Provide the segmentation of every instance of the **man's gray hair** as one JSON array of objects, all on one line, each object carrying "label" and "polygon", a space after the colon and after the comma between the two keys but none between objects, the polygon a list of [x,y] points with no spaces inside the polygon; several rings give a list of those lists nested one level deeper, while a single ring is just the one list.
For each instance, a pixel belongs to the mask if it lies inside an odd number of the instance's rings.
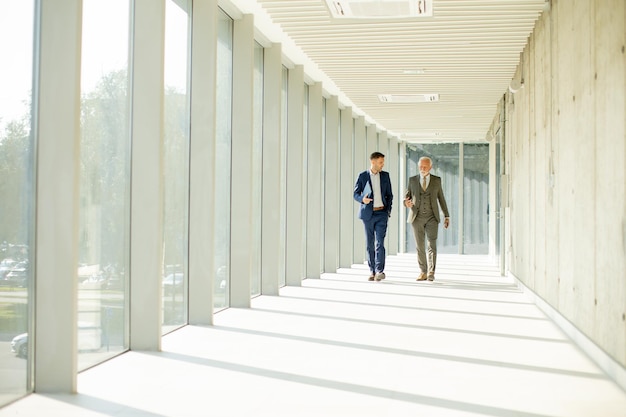
[{"label": "man's gray hair", "polygon": [[426,156],[423,156],[419,159],[418,164],[423,161],[428,161],[431,166],[432,166],[432,159],[430,157]]}]

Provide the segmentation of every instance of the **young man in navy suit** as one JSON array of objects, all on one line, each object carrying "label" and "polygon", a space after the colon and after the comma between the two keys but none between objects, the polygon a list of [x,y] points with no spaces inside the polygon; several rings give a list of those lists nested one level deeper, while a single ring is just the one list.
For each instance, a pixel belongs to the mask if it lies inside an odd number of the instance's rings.
[{"label": "young man in navy suit", "polygon": [[370,271],[369,281],[379,281],[385,278],[385,252],[384,241],[386,234],[388,220],[391,214],[393,195],[389,173],[383,170],[385,155],[379,152],[375,152],[370,155],[371,168],[360,173],[354,187],[354,198],[360,205],[358,216],[363,222],[366,236],[366,251],[368,264]]}]

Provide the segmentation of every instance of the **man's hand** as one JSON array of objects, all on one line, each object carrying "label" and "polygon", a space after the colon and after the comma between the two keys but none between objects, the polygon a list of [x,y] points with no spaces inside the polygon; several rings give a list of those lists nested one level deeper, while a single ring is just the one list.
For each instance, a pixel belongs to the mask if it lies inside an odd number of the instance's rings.
[{"label": "man's hand", "polygon": [[446,229],[448,228],[450,223],[450,219],[449,218],[445,218],[444,221],[444,228]]},{"label": "man's hand", "polygon": [[408,197],[406,197],[404,201],[404,205],[408,208],[412,208],[414,204],[413,204],[412,200]]},{"label": "man's hand", "polygon": [[374,200],[372,199],[367,197],[363,197],[362,203],[363,202],[364,204],[368,204],[372,201]]}]

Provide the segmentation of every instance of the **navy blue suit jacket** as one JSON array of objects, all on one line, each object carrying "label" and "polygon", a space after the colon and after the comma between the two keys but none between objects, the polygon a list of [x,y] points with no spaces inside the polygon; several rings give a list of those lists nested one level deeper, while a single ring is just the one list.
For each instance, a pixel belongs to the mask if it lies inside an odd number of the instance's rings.
[{"label": "navy blue suit jacket", "polygon": [[[362,194],[367,183],[369,183],[370,189],[373,189],[370,179],[369,169],[360,173],[355,184],[353,193],[355,201],[360,203],[358,218],[367,221],[373,216],[373,201],[368,204],[362,203],[363,196]],[[391,216],[391,212],[393,199],[392,188],[389,173],[385,171],[379,172],[380,178],[380,184],[383,203],[388,216]],[[373,199],[373,192],[368,197]]]}]

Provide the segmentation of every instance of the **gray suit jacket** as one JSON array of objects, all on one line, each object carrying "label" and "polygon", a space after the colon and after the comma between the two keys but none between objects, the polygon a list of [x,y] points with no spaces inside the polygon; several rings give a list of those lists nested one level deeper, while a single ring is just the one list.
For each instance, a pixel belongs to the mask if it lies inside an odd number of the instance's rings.
[{"label": "gray suit jacket", "polygon": [[[430,181],[427,189],[430,193],[432,206],[436,220],[440,222],[440,214],[439,205],[445,217],[450,217],[441,184],[441,178],[437,176],[430,174]],[[409,215],[407,219],[407,223],[412,223],[417,216],[419,210],[420,198],[421,193],[423,192],[420,183],[420,174],[409,178],[408,188],[405,193],[405,199],[408,198],[412,200],[413,206],[410,210]]]}]

